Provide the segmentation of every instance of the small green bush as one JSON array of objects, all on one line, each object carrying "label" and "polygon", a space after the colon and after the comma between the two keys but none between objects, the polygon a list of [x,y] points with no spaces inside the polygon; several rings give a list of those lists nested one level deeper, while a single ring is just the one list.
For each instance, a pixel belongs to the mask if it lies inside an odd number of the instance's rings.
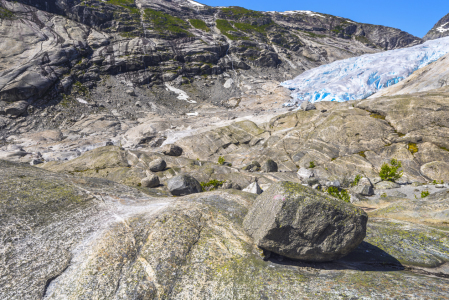
[{"label": "small green bush", "polygon": [[387,194],[386,193],[382,193],[381,196],[382,198],[386,198],[387,196]]},{"label": "small green bush", "polygon": [[210,31],[210,29],[203,20],[197,19],[190,19],[189,21],[192,26],[198,29],[208,32]]},{"label": "small green bush", "polygon": [[341,191],[336,187],[328,187],[327,191],[329,195],[330,195],[341,200],[349,203],[350,201],[350,196],[348,192],[346,190],[342,189]]},{"label": "small green bush", "polygon": [[309,164],[309,168],[312,169],[316,167],[315,163],[313,162],[315,161],[310,161]]},{"label": "small green bush", "polygon": [[201,182],[200,184],[201,186],[203,191],[206,191],[206,188],[212,186],[214,187],[210,190],[212,191],[223,185],[226,181],[220,181],[213,179],[215,180],[210,180],[210,181],[206,183],[207,182]]},{"label": "small green bush", "polygon": [[429,191],[422,191],[421,194],[421,198],[425,198],[425,197],[429,196],[430,192],[429,194]]},{"label": "small green bush", "polygon": [[362,177],[361,175],[356,175],[355,179],[354,180],[351,184],[352,188],[353,187],[357,186],[359,182]]},{"label": "small green bush", "polygon": [[381,170],[379,174],[380,178],[384,181],[394,181],[402,177],[403,173],[403,172],[398,170],[402,167],[402,162],[395,159],[391,159],[390,164],[386,163],[385,163],[381,166]]},{"label": "small green bush", "polygon": [[223,165],[225,162],[225,158],[222,156],[221,155],[218,159],[218,163],[219,165]]}]

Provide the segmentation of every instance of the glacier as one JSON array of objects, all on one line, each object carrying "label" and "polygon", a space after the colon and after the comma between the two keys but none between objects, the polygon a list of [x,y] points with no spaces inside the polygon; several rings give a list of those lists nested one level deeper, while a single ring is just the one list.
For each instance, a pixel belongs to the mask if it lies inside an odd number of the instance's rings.
[{"label": "glacier", "polygon": [[449,36],[435,40],[431,40],[419,45],[407,48],[387,51],[374,54],[369,54],[338,61],[312,69],[308,70],[291,80],[282,83],[280,84],[292,91],[290,102],[285,103],[284,106],[294,106],[306,101],[312,102],[327,101],[335,101],[342,102],[350,100],[358,100],[366,98],[383,88],[396,84],[409,76],[415,71],[437,60],[444,55],[449,52]]}]

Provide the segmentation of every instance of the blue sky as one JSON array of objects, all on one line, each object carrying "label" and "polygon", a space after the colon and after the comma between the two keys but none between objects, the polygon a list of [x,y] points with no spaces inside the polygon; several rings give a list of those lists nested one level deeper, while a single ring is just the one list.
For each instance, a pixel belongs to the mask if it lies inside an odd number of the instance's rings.
[{"label": "blue sky", "polygon": [[206,0],[199,0],[199,2],[212,6],[240,6],[254,10],[266,11],[309,10],[334,15],[351,19],[358,22],[388,26],[398,28],[419,37],[423,37],[434,25],[435,23],[445,15],[449,13],[449,0],[383,0],[372,1],[360,0],[345,0],[341,1],[329,0],[309,0],[305,1],[299,0],[294,1],[290,0],[277,1],[269,0]]}]

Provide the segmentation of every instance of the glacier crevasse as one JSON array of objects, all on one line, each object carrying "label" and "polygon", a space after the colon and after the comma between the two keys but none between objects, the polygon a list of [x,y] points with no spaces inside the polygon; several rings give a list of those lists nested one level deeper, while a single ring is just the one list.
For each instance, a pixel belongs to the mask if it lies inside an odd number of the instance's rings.
[{"label": "glacier crevasse", "polygon": [[297,105],[304,101],[314,102],[323,101],[337,101],[341,102],[351,100],[357,100],[366,98],[383,88],[396,84],[409,76],[415,71],[437,60],[444,55],[449,52],[449,36],[435,40],[431,40],[419,45],[407,48],[387,51],[374,54],[368,54],[335,62],[312,69],[308,70],[291,80],[281,83],[282,86],[289,88],[292,92],[292,98],[290,102],[284,104],[284,106],[292,106]]}]

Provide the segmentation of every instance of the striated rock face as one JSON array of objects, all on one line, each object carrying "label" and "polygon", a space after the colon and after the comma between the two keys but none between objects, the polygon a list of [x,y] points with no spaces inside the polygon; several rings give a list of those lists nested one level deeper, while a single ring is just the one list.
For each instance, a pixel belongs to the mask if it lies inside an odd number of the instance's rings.
[{"label": "striated rock face", "polygon": [[441,38],[442,37],[449,36],[449,14],[447,14],[434,25],[434,26],[423,38],[424,41]]},{"label": "striated rock face", "polygon": [[[409,46],[418,43],[419,39],[396,29],[357,23],[342,18],[321,14],[316,16],[300,13],[287,14],[258,12],[236,7],[226,8],[193,4],[188,1],[101,1],[97,0],[11,1],[1,0],[0,39],[0,50],[0,108],[13,101],[26,101],[28,110],[15,110],[14,114],[32,115],[43,108],[61,103],[62,108],[70,117],[83,114],[86,110],[107,108],[134,117],[141,111],[155,110],[157,100],[161,102],[160,106],[168,110],[179,109],[188,112],[193,106],[186,108],[184,103],[194,104],[205,100],[214,104],[231,97],[238,97],[251,89],[247,84],[241,85],[244,73],[257,79],[283,81],[314,67],[337,60],[369,53]],[[132,87],[133,94],[126,93]],[[131,101],[138,105],[129,105]]]},{"label": "striated rock face", "polygon": [[256,244],[262,248],[291,258],[317,262],[334,260],[343,257],[356,248],[364,240],[366,233],[366,224],[369,218],[364,211],[352,205],[325,195],[310,188],[297,184],[285,182],[273,185],[257,198],[244,220],[244,228],[254,239]]}]

